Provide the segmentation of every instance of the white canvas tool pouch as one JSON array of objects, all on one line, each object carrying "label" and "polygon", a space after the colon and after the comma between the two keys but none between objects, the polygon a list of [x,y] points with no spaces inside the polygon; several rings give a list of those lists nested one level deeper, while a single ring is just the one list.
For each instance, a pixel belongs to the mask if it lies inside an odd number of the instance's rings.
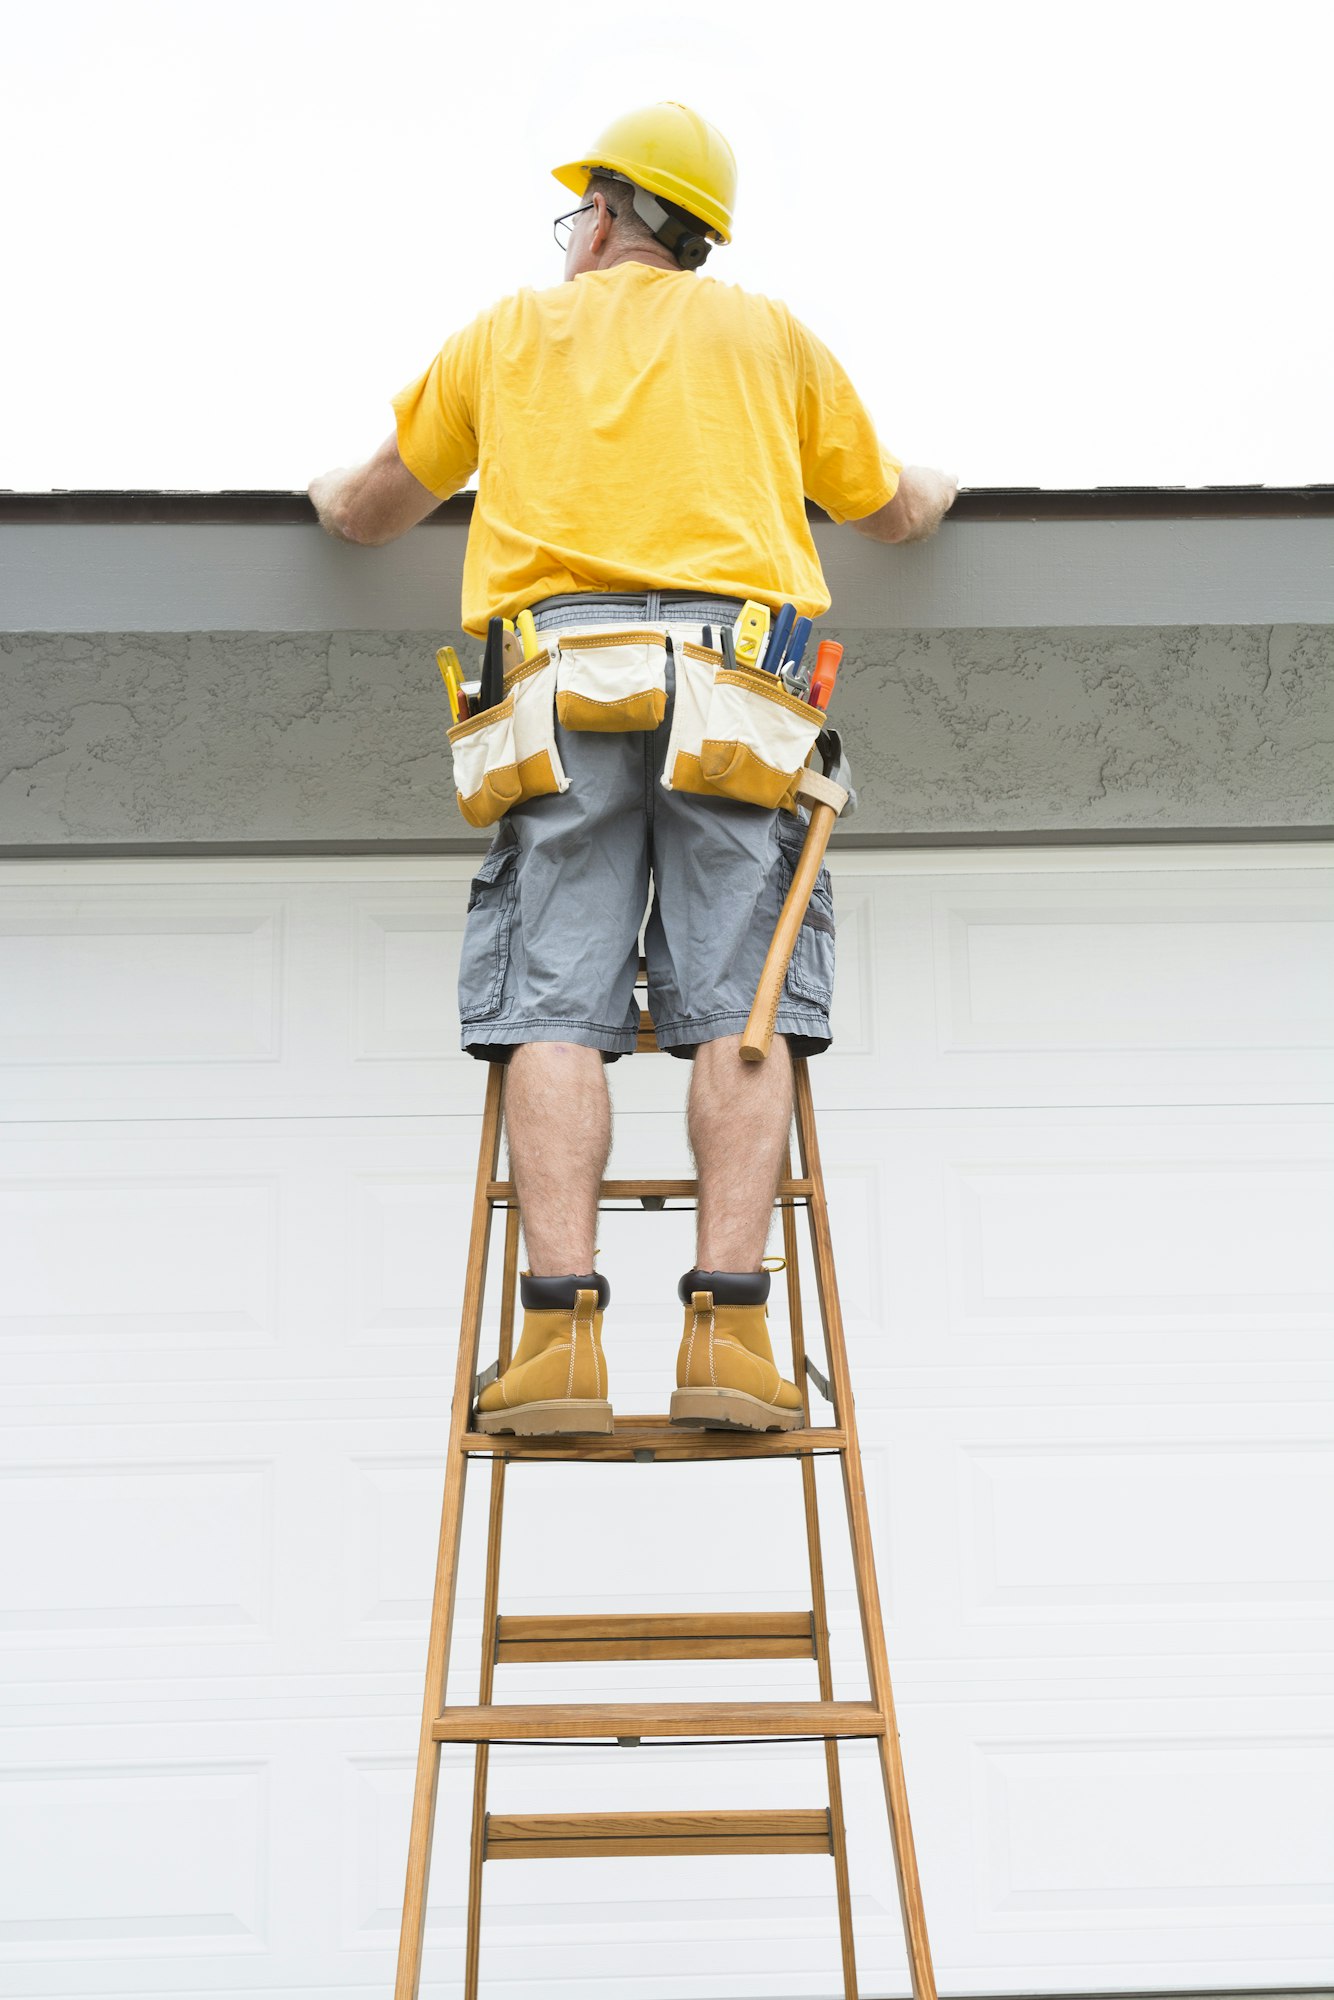
[{"label": "white canvas tool pouch", "polygon": [[448,732],[452,750],[454,777],[460,810],[469,825],[480,827],[493,823],[518,800],[520,790],[514,741],[514,701],[509,695],[503,701],[453,726]]},{"label": "white canvas tool pouch", "polygon": [[687,645],[677,648],[676,709],[664,780],[670,772],[671,788],[794,810],[796,784],[825,721],[824,712],[790,694],[775,674],[751,667],[723,668],[720,655]]},{"label": "white canvas tool pouch", "polygon": [[555,743],[553,702],[558,665],[546,648],[504,674],[504,700],[449,729],[460,810],[468,824],[481,827],[493,823],[513,806],[529,798],[566,790],[569,785]]},{"label": "white canvas tool pouch", "polygon": [[701,752],[702,773],[709,786],[727,796],[773,807],[794,807],[796,785],[825,720],[823,711],[790,694],[775,674],[750,667],[720,670],[715,677]]},{"label": "white canvas tool pouch", "polygon": [[583,632],[560,635],[555,713],[566,729],[612,733],[655,729],[662,721],[666,707],[666,639],[664,630],[599,628]]}]

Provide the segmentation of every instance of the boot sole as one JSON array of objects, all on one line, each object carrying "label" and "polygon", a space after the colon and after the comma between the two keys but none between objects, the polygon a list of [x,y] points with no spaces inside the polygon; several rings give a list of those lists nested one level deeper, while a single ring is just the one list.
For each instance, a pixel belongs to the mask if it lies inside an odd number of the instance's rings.
[{"label": "boot sole", "polygon": [[590,1433],[611,1434],[614,1426],[612,1406],[606,1399],[552,1399],[476,1414],[476,1430],[488,1434],[502,1433],[525,1436]]},{"label": "boot sole", "polygon": [[796,1429],[804,1423],[802,1409],[786,1410],[736,1389],[694,1388],[676,1390],[672,1395],[669,1412],[670,1422],[695,1427],[767,1431]]}]

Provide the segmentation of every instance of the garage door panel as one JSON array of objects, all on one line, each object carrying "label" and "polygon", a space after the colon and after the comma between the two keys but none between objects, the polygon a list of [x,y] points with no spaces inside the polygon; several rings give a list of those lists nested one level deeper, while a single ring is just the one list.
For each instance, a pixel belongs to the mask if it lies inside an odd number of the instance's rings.
[{"label": "garage door panel", "polygon": [[219,1065],[277,1059],[279,1034],[278,1000],[283,951],[282,896],[263,888],[240,893],[220,885],[211,896],[174,895],[104,883],[91,895],[87,887],[55,884],[35,890],[0,888],[0,1064],[34,1066],[39,1072],[67,1065]]},{"label": "garage door panel", "polygon": [[[1303,860],[1218,851],[1208,867],[1165,868],[1160,857],[1041,855],[882,857],[852,852],[834,856],[835,901],[840,930],[839,1002],[846,1010],[835,1047],[813,1067],[819,1103],[944,1106],[1252,1102],[1334,1095],[1334,1035],[1327,995],[1334,989],[1334,867],[1326,851],[1302,849]],[[850,967],[843,965],[844,926],[853,931]]]},{"label": "garage door panel", "polygon": [[1266,1938],[1284,1937],[1287,1978],[1322,1980],[1334,1931],[1328,1798],[1334,1747],[1313,1703],[1190,1698],[1104,1702],[1087,1708],[1023,1702],[966,1711],[947,1702],[915,1707],[904,1717],[917,1751],[907,1761],[910,1786],[925,1751],[936,1782],[914,1789],[914,1822],[928,1910],[933,1883],[953,1883],[948,1933],[933,1932],[938,1974],[964,1990],[1019,1990],[1025,1977],[1040,1990],[1067,1990],[1073,1976],[1131,1990],[1235,1983],[1239,1967],[1263,1960]]},{"label": "garage door panel", "polygon": [[171,1458],[125,1456],[103,1461],[12,1464],[0,1480],[0,1498],[7,1530],[0,1548],[0,1630],[62,1652],[68,1639],[85,1648],[100,1633],[113,1644],[173,1637],[207,1642],[213,1635],[255,1637],[272,1625],[273,1520],[272,1464],[266,1461],[185,1463]]},{"label": "garage door panel", "polygon": [[117,1970],[129,1974],[144,1957],[202,1960],[264,1953],[271,1923],[267,1765],[250,1758],[170,1761],[126,1742],[121,1763],[72,1759],[68,1767],[0,1767],[0,1797],[23,1829],[23,1839],[7,1845],[6,1866],[0,1874],[0,1963],[32,1966],[32,1992],[51,1991],[41,1969],[69,1965],[73,1992],[116,1991]]},{"label": "garage door panel", "polygon": [[85,1347],[254,1348],[279,1339],[280,1181],[244,1170],[230,1175],[201,1174],[199,1152],[175,1150],[189,1177],[177,1180],[165,1168],[162,1146],[102,1147],[103,1173],[88,1174],[91,1147],[72,1157],[68,1146],[47,1151],[48,1162],[67,1171],[41,1173],[33,1147],[0,1146],[0,1161],[30,1162],[29,1176],[0,1179],[0,1267],[6,1274],[0,1301],[0,1338],[52,1357]]},{"label": "garage door panel", "polygon": [[1167,876],[1129,889],[1108,876],[1076,901],[1060,883],[1019,898],[1013,886],[970,904],[966,885],[932,899],[937,974],[948,998],[943,1014],[948,1052],[1128,1052],[1136,1049],[1193,1053],[1211,1048],[1277,1050],[1330,1047],[1328,1010],[1320,1004],[1334,974],[1334,918],[1329,907],[1271,880],[1260,895],[1250,883],[1211,893],[1197,878]]},{"label": "garage door panel", "polygon": [[358,895],[352,907],[352,973],[356,996],[354,1062],[426,1058],[429,1062],[458,1057],[458,1021],[455,1001],[464,912],[457,897],[442,898],[437,885],[428,896],[396,894],[393,885],[385,885],[373,899]]},{"label": "garage door panel", "polygon": [[1251,1325],[1270,1314],[1322,1318],[1334,1302],[1326,1222],[1334,1210],[1334,1164],[1203,1160],[1130,1160],[1114,1168],[1071,1159],[1048,1167],[951,1168],[946,1179],[957,1257],[956,1311],[971,1326],[1015,1320],[1077,1322],[1088,1332],[1109,1332],[1147,1318],[1159,1326],[1212,1331],[1222,1319],[1241,1317]]},{"label": "garage door panel", "polygon": [[888,1411],[875,1396],[859,1398],[861,1420],[883,1443],[891,1471],[887,1514],[878,1522],[894,1582],[895,1656],[906,1669],[985,1656],[1042,1678],[1059,1659],[1072,1696],[1108,1672],[1134,1671],[1148,1685],[1192,1653],[1202,1680],[1243,1671],[1257,1654],[1310,1663],[1334,1642],[1334,1583],[1330,1576],[1327,1526],[1334,1513],[1334,1448],[1299,1400],[1254,1410],[1245,1402],[1201,1404],[1181,1390],[1175,1398],[1109,1407],[1067,1399],[1036,1410],[931,1405],[922,1397]]},{"label": "garage door panel", "polygon": [[[413,1151],[435,1155],[442,1170],[395,1171],[350,1170],[346,1190],[348,1232],[342,1252],[331,1234],[325,1250],[348,1281],[346,1318],[327,1329],[358,1349],[415,1347],[438,1352],[446,1339],[455,1348],[464,1269],[467,1257],[474,1183],[473,1166],[442,1169],[445,1159],[457,1159],[461,1150],[450,1133],[434,1145],[418,1145]],[[379,1140],[374,1150],[382,1156],[389,1149]],[[494,1232],[498,1248],[503,1226]]]},{"label": "garage door panel", "polygon": [[354,865],[197,863],[124,864],[128,883],[107,879],[114,864],[86,864],[87,880],[72,883],[28,866],[10,869],[0,887],[0,1107],[9,1114],[43,1118],[246,1117],[443,1113],[481,1105],[486,1072],[458,1049],[457,963],[466,896],[467,862],[447,859],[427,874],[397,883],[383,864],[369,864],[374,893],[368,895]]},{"label": "garage door panel", "polygon": [[[823,1121],[822,1144],[838,1194],[831,1213],[856,1382],[868,1366],[934,1369],[1024,1366],[1163,1368],[1182,1362],[1272,1364],[1323,1359],[1334,1296],[1334,1245],[1325,1219],[1334,1211],[1334,1170],[1325,1115],[1298,1110],[1273,1115],[1249,1108],[1236,1112],[1106,1113],[1095,1126],[1060,1112],[929,1121],[915,1114],[886,1114],[874,1121],[833,1113]],[[878,1219],[872,1236],[862,1224],[869,1203]]]},{"label": "garage door panel", "polygon": [[186,1395],[211,1378],[278,1391],[298,1364],[308,1386],[360,1378],[374,1350],[377,1370],[437,1372],[451,1382],[479,1131],[475,1118],[387,1125],[383,1122],[208,1121],[36,1127],[0,1139],[0,1347],[15,1357],[16,1380],[66,1382],[70,1355],[79,1355],[79,1381],[177,1381]]}]

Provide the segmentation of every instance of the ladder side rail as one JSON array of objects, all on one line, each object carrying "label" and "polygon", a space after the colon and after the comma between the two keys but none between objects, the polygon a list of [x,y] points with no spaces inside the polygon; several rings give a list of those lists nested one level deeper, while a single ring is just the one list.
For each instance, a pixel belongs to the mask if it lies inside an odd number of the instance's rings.
[{"label": "ladder side rail", "polygon": [[[826,1739],[824,1746],[829,1803],[831,1847],[834,1862],[844,2000],[857,2000],[858,1991],[846,1831],[837,1740]],[[833,1701],[833,1684],[814,1458],[806,1454],[800,1460],[810,1576],[814,1650],[821,1701]],[[799,1261],[799,1242],[795,1208],[790,1201],[782,1204],[782,1233],[795,1380],[802,1395],[805,1426],[811,1426],[810,1383],[807,1375]],[[791,1179],[790,1145],[784,1174]]]},{"label": "ladder side rail", "polygon": [[876,1574],[867,1503],[808,1065],[804,1058],[793,1064],[799,1150],[803,1173],[813,1182],[808,1217],[837,1421],[848,1441],[842,1455],[843,1479],[872,1700],[886,1721],[879,1749],[914,2000],[936,2000],[936,1991],[911,1822]]},{"label": "ladder side rail", "polygon": [[503,1066],[493,1063],[488,1079],[472,1215],[445,1475],[423,1701],[423,1712],[409,1835],[405,1893],[393,2000],[417,2000],[419,1986],[441,1749],[434,1730],[444,1703],[452,1628],[467,1458],[461,1446],[471,1407],[477,1365],[492,1214],[486,1188],[497,1172],[502,1120]]},{"label": "ladder side rail", "polygon": [[[487,1855],[487,1790],[490,1744],[480,1742],[475,1749],[472,1820],[465,1953],[464,2000],[477,2000],[480,1970],[483,1865]],[[500,1551],[507,1460],[498,1456],[491,1460],[488,1530],[478,1700],[482,1705],[492,1702],[498,1648]],[[516,1302],[520,1219],[517,1207],[506,1211],[499,1342],[499,1368],[503,1372],[511,1360]]]}]

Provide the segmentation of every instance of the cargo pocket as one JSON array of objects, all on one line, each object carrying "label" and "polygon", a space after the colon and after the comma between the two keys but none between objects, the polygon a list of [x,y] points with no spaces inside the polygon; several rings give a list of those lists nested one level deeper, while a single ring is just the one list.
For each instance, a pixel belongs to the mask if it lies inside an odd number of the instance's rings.
[{"label": "cargo pocket", "polygon": [[[832,1002],[835,971],[835,925],[832,884],[828,868],[822,865],[800,927],[788,971],[786,987],[793,997],[811,1003],[828,1012]],[[804,842],[808,822],[799,814],[777,822],[780,857],[780,889],[785,901]]]},{"label": "cargo pocket", "polygon": [[715,675],[722,666],[723,654],[693,643],[673,640],[674,670],[673,716],[660,784],[666,789],[718,796],[717,789],[705,780],[701,765],[702,744]]},{"label": "cargo pocket", "polygon": [[655,730],[664,718],[666,706],[666,634],[648,629],[610,630],[560,636],[556,710],[561,725],[569,730],[614,733]]},{"label": "cargo pocket", "polygon": [[495,1015],[501,1007],[510,954],[510,942],[517,896],[517,841],[512,828],[502,827],[471,882],[460,959],[458,998],[460,1019],[466,1023]]},{"label": "cargo pocket", "polygon": [[721,669],[714,678],[700,758],[703,779],[714,793],[770,807],[795,808],[796,783],[825,721],[824,712],[790,694],[775,675],[756,668]]}]

